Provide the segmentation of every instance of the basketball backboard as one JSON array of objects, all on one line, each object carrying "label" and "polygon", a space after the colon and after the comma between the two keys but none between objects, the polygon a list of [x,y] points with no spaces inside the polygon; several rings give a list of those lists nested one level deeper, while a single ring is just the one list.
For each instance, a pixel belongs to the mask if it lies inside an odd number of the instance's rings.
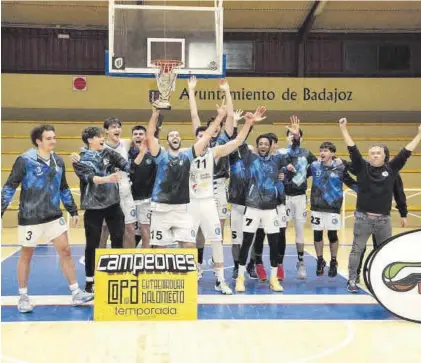
[{"label": "basketball backboard", "polygon": [[167,59],[181,61],[182,65],[176,71],[178,77],[182,78],[194,75],[200,78],[221,77],[225,75],[225,60],[223,54],[223,10],[221,1],[213,7],[166,6],[142,5],[113,0],[109,2],[109,49],[105,56],[106,74],[112,76],[135,77],[154,77],[158,70],[153,61]]}]

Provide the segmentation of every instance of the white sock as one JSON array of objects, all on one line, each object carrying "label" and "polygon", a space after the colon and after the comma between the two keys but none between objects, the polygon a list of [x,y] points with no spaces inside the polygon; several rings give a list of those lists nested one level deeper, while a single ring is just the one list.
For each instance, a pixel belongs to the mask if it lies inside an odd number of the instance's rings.
[{"label": "white sock", "polygon": [[79,286],[80,285],[76,282],[75,284],[69,285],[70,291],[72,292],[72,296],[73,295],[77,294],[80,289]]},{"label": "white sock", "polygon": [[271,267],[271,278],[276,277],[277,277],[277,267]]},{"label": "white sock", "polygon": [[28,290],[26,286],[25,288],[19,288],[19,295],[26,295],[28,294]]},{"label": "white sock", "polygon": [[86,282],[94,282],[94,277],[86,277]]},{"label": "white sock", "polygon": [[243,266],[244,265],[239,265],[239,271],[238,275],[244,277],[246,271],[246,267],[245,265]]},{"label": "white sock", "polygon": [[219,268],[215,268],[215,272],[217,280],[221,282],[225,280],[224,277],[224,268],[222,267],[217,267]]}]

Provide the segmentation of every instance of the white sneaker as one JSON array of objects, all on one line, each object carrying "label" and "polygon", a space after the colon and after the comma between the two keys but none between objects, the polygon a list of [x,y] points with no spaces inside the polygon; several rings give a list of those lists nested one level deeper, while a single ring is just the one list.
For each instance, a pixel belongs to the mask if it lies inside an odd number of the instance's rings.
[{"label": "white sneaker", "polygon": [[307,275],[306,268],[303,261],[298,261],[296,266],[297,268],[297,275],[298,279],[306,279]]},{"label": "white sneaker", "polygon": [[219,281],[217,280],[215,284],[215,290],[220,292],[225,295],[231,295],[233,294],[232,290],[225,281]]},{"label": "white sneaker", "polygon": [[24,295],[20,295],[20,296],[17,307],[20,313],[27,313],[32,312],[34,307],[30,300],[29,296],[26,294],[22,294]]},{"label": "white sneaker", "polygon": [[198,280],[202,280],[201,279],[203,275],[203,265],[199,263],[197,265]]},{"label": "white sneaker", "polygon": [[94,299],[94,295],[93,293],[85,292],[80,289],[76,292],[77,293],[72,295],[72,305],[75,306],[82,305]]}]

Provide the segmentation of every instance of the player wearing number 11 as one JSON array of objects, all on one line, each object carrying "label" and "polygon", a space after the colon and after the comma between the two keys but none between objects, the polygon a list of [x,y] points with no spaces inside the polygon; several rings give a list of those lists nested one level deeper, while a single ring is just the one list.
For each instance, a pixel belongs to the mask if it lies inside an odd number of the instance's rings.
[{"label": "player wearing number 11", "polygon": [[[188,207],[188,211],[193,221],[194,230],[196,235],[200,226],[206,240],[212,243],[213,260],[215,264],[215,269],[216,279],[215,290],[219,291],[224,294],[232,294],[232,291],[225,282],[224,275],[222,233],[214,191],[214,167],[219,158],[229,155],[239,147],[245,140],[253,124],[264,119],[263,115],[266,110],[265,107],[259,107],[254,114],[248,112],[245,117],[246,122],[236,138],[223,145],[219,145],[212,147],[206,147],[204,151],[193,160],[190,170],[190,203]],[[201,140],[207,131],[206,127],[197,127],[196,132],[197,140]],[[223,107],[218,107],[218,118],[224,118],[227,110]]]}]

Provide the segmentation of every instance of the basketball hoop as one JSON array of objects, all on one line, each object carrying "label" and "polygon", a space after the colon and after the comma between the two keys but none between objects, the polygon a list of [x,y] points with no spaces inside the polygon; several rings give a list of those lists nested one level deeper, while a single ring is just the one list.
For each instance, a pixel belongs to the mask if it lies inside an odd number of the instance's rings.
[{"label": "basketball hoop", "polygon": [[175,90],[175,83],[177,76],[176,70],[180,68],[183,64],[180,60],[176,60],[158,59],[151,62],[158,70],[156,74],[157,83],[159,91],[159,99],[153,102],[153,106],[158,109],[165,109],[170,110],[171,106],[169,101],[170,99],[170,92]]}]

